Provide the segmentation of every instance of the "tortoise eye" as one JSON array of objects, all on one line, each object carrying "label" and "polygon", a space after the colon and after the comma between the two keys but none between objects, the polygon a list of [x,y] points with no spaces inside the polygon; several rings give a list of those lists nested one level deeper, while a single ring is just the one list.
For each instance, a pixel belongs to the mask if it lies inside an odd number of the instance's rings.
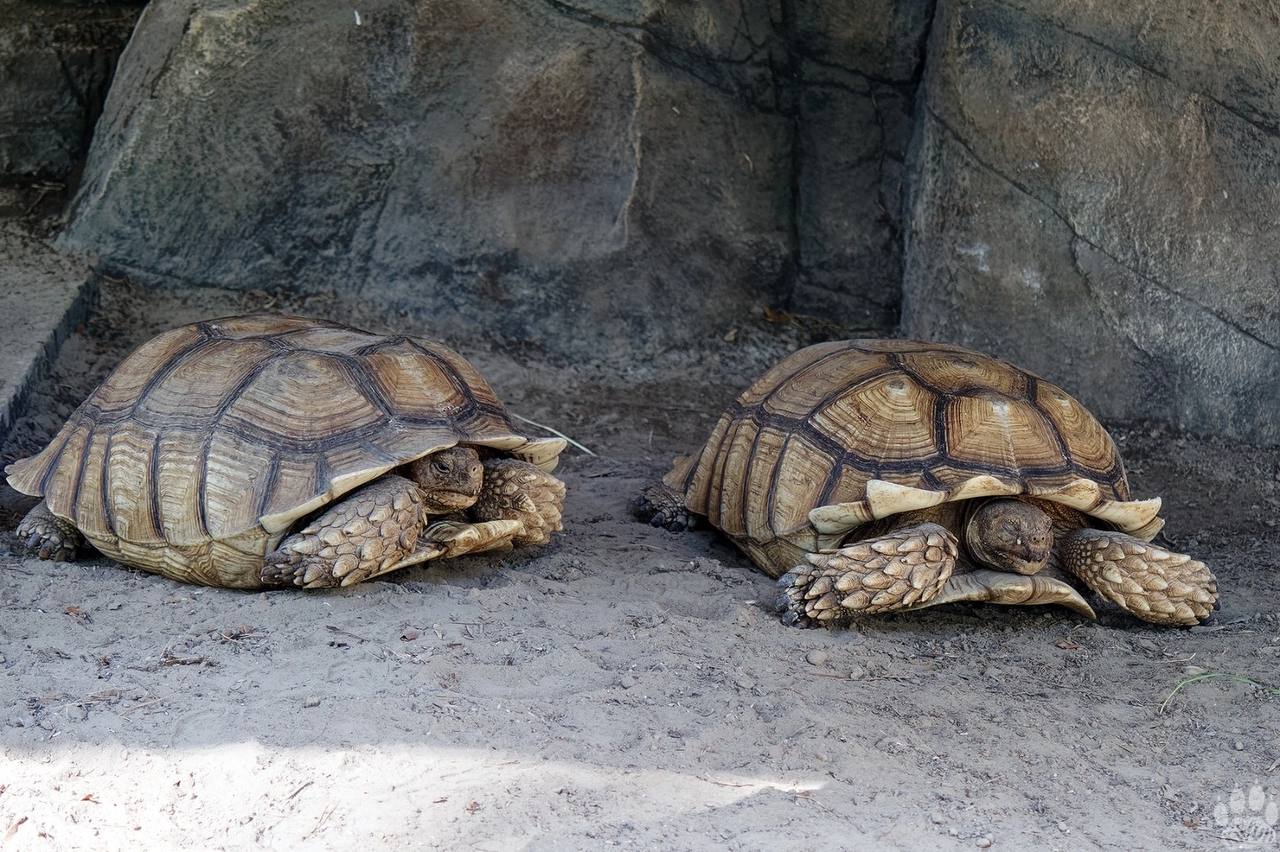
[{"label": "tortoise eye", "polygon": [[443,474],[449,472],[449,466],[444,460],[437,460],[432,463],[432,468],[435,472]]}]

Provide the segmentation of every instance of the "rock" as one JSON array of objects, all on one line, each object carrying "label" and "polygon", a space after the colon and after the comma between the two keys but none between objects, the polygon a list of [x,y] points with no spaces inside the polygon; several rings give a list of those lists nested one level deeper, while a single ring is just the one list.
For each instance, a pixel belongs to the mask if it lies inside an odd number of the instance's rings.
[{"label": "rock", "polygon": [[136,278],[176,278],[243,289],[351,287],[434,319],[441,330],[472,324],[561,351],[600,352],[696,338],[785,295],[791,256],[789,121],[779,113],[768,46],[756,47],[743,31],[770,33],[769,4],[760,0],[722,9],[662,1],[646,12],[620,0],[577,12],[560,3],[518,7],[492,0],[422,4],[405,0],[376,0],[361,7],[359,25],[350,9],[318,0],[253,0],[230,8],[211,0],[154,0],[126,51],[96,136],[64,245],[93,252]]},{"label": "rock", "polygon": [[451,328],[464,321],[555,350],[626,358],[729,332],[770,305],[821,316],[829,325],[887,332],[896,320],[901,262],[901,185],[932,2],[925,0],[746,2],[731,6],[602,0],[587,5],[373,0],[356,15],[318,0],[250,0],[231,11],[215,0],[154,0],[120,63],[63,245],[98,255],[107,267],[158,283],[172,278],[249,290],[355,288]]},{"label": "rock", "polygon": [[302,706],[307,709],[318,707],[320,705],[321,701],[320,697],[316,696],[308,696],[303,699]]},{"label": "rock", "polygon": [[0,175],[61,180],[69,176],[85,154],[118,57],[128,39],[143,2],[127,2],[108,5],[94,2],[44,3],[21,0],[5,0],[0,3]]},{"label": "rock", "polygon": [[805,658],[808,663],[814,666],[823,666],[829,661],[830,657],[829,653],[820,649],[808,651]]},{"label": "rock", "polygon": [[990,848],[993,844],[993,839],[990,834],[979,837],[975,841],[975,845],[979,848]]},{"label": "rock", "polygon": [[65,709],[65,714],[68,719],[75,721],[82,721],[87,719],[88,713],[87,709],[82,704],[70,704]]},{"label": "rock", "polygon": [[1189,677],[1193,677],[1206,674],[1208,670],[1200,666],[1190,664],[1183,667],[1183,674]]},{"label": "rock", "polygon": [[886,327],[895,323],[900,289],[902,209],[901,192],[915,93],[922,67],[924,39],[930,20],[931,3],[914,0],[862,0],[839,2],[800,0],[790,4],[789,56],[796,75],[797,138],[795,190],[798,275],[790,301],[795,310],[866,327]]},{"label": "rock", "polygon": [[881,751],[890,754],[899,754],[909,750],[909,746],[902,740],[892,736],[885,736],[875,743],[875,747]]},{"label": "rock", "polygon": [[857,664],[853,664],[850,669],[849,674],[849,680],[859,680],[867,676],[868,672],[864,666]]},{"label": "rock", "polygon": [[1270,235],[1280,201],[1280,184],[1268,176],[1280,171],[1280,74],[1258,47],[1280,39],[1280,22],[1247,14],[1219,16],[1191,0],[1176,0],[1149,36],[1147,16],[1136,7],[1108,3],[1069,14],[1047,0],[1018,4],[941,0],[932,31],[909,209],[905,256],[902,330],[907,334],[973,345],[1012,360],[1066,387],[1104,419],[1163,419],[1187,428],[1267,442],[1280,442],[1280,422],[1254,400],[1280,397],[1280,300],[1272,272],[1280,266],[1280,245]]}]

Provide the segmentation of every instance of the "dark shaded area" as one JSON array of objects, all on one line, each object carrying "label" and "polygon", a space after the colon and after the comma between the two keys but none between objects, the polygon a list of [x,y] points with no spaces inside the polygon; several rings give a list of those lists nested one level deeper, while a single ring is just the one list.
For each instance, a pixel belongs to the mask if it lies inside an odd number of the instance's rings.
[{"label": "dark shaded area", "polygon": [[85,156],[119,56],[128,39],[144,1],[121,2],[37,2],[33,0],[0,0],[0,175],[9,180],[22,179],[61,183],[71,178]]}]

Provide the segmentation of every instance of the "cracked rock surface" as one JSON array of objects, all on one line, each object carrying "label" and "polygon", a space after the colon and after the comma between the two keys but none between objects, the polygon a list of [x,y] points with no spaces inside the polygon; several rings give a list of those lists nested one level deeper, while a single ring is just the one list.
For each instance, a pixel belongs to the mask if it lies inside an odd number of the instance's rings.
[{"label": "cracked rock surface", "polygon": [[380,0],[338,10],[326,2],[154,0],[141,18],[98,129],[64,246],[95,252],[113,269],[139,278],[257,289],[320,290],[338,281],[410,311],[475,326],[567,356],[608,349],[617,360],[664,353],[694,340],[721,336],[766,305],[824,317],[846,332],[888,333],[897,319],[901,180],[929,5],[867,0],[846,11],[818,3],[685,4],[540,0],[422,3]]},{"label": "cracked rock surface", "polygon": [[152,0],[121,62],[61,244],[97,255],[108,271],[142,281],[309,294],[340,288],[407,313],[563,358],[675,364],[709,340],[728,339],[768,307],[817,319],[825,337],[898,333],[976,346],[1022,365],[1069,389],[1106,419],[1147,419],[1263,444],[1280,443],[1280,242],[1280,74],[1274,51],[1280,25],[1247,9],[1214,11],[1184,0],[1149,15],[1127,4],[1033,0],[743,0],[723,5],[631,0],[375,1],[340,9],[319,0]]},{"label": "cracked rock surface", "polygon": [[[1280,441],[1275,399],[1280,398],[1280,251],[1274,238],[1280,223],[1280,138],[1274,126],[1280,107],[1274,64],[1265,54],[1280,33],[1273,22],[1207,17],[1191,3],[1182,3],[1186,31],[1170,31],[1167,19],[1140,33],[1136,12],[1087,7],[1078,19],[1066,20],[1048,3],[943,2],[935,22],[919,133],[904,281],[903,331],[987,348],[1069,386],[1103,418],[1157,417],[1193,429],[1269,442]],[[1260,69],[1249,86],[1242,82],[1250,67]]]},{"label": "cracked rock surface", "polygon": [[0,0],[0,176],[63,180],[84,157],[117,59],[129,37],[141,0],[108,3],[88,1],[56,3],[31,0]]}]

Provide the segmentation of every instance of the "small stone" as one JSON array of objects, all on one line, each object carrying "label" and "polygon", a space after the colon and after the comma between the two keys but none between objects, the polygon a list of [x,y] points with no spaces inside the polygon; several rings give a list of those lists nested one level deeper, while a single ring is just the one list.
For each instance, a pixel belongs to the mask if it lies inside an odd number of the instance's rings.
[{"label": "small stone", "polygon": [[413,628],[407,628],[400,636],[401,640],[407,642],[416,640],[420,636],[419,631]]},{"label": "small stone", "polygon": [[755,681],[747,675],[740,675],[734,681],[735,685],[741,689],[748,690],[755,686]]},{"label": "small stone", "polygon": [[863,665],[855,664],[850,668],[849,675],[849,680],[859,680],[867,676],[867,670]]},{"label": "small stone", "polygon": [[1244,742],[1240,740],[1236,740],[1234,743],[1234,747],[1236,751],[1244,751],[1245,747]]},{"label": "small stone", "polygon": [[628,674],[623,674],[618,679],[618,685],[624,689],[630,689],[636,685],[636,681],[635,678]]},{"label": "small stone", "polygon": [[87,717],[88,713],[85,707],[80,704],[72,704],[65,707],[65,714],[68,719],[75,721],[84,721]]},{"label": "small stone", "polygon": [[975,841],[975,845],[979,848],[990,848],[993,844],[993,838],[989,835],[984,835]]},{"label": "small stone", "polygon": [[808,663],[815,666],[821,666],[826,664],[830,658],[827,652],[819,649],[815,649],[807,653],[805,658]]},{"label": "small stone", "polygon": [[305,708],[314,708],[319,706],[322,700],[317,696],[309,696],[304,699],[302,705]]},{"label": "small stone", "polygon": [[907,751],[909,747],[901,740],[891,736],[885,736],[875,743],[876,747],[880,751],[892,754],[898,754]]},{"label": "small stone", "polygon": [[1207,673],[1207,669],[1196,665],[1185,665],[1182,670],[1184,675],[1191,677],[1202,675]]},{"label": "small stone", "polygon": [[934,812],[929,817],[931,822],[936,825],[941,825],[945,823],[945,818],[942,814],[938,812]]}]

